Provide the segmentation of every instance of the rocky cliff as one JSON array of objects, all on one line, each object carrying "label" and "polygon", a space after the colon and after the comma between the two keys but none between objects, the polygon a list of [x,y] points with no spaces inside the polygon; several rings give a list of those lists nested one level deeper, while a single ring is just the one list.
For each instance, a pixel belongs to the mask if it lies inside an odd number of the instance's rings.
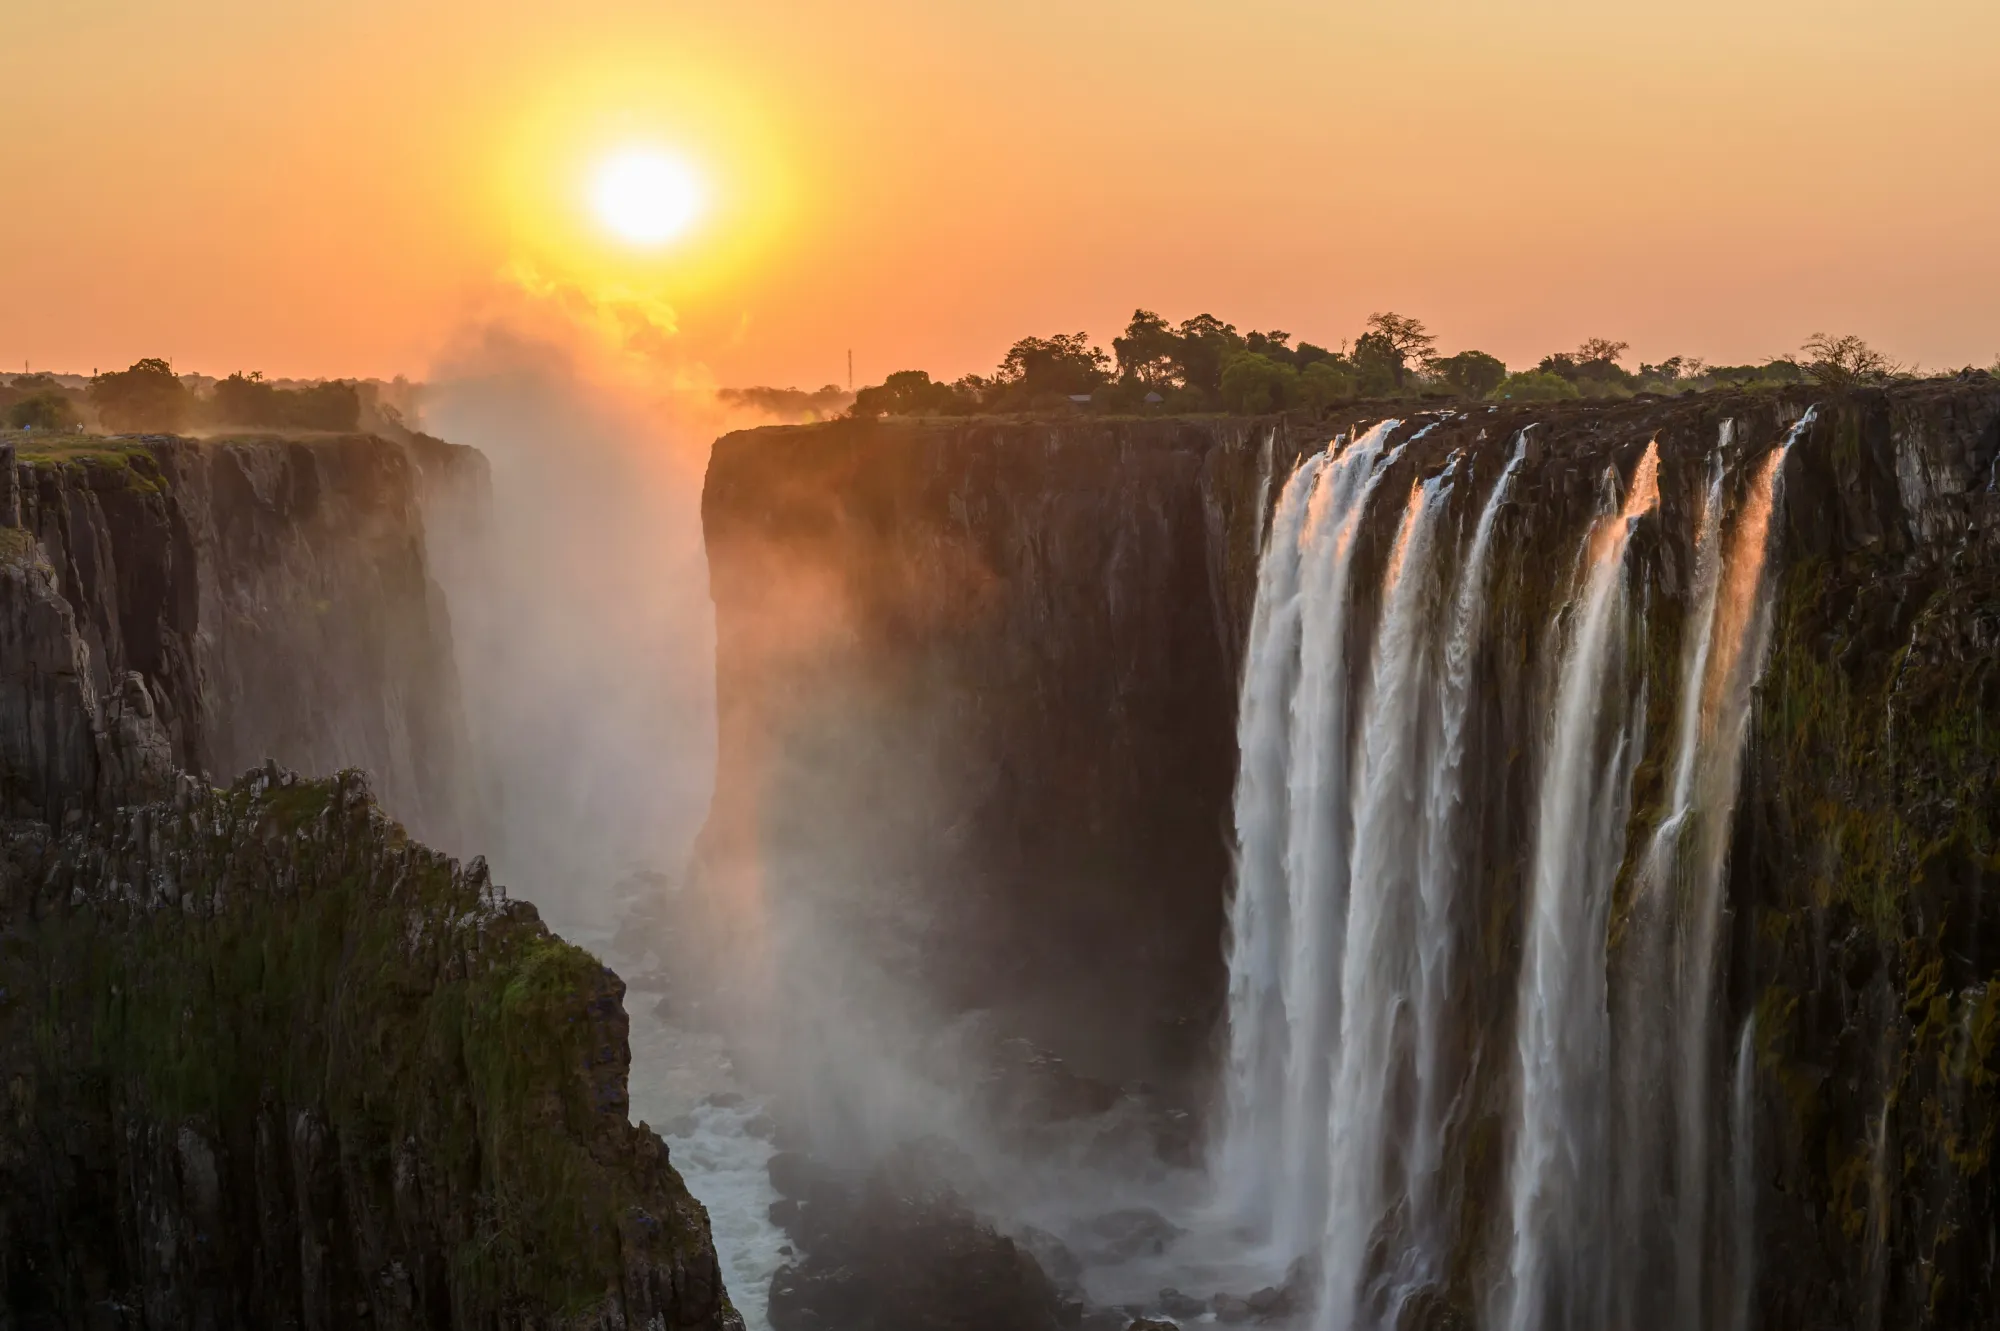
[{"label": "rocky cliff", "polygon": [[[14,438],[0,446],[0,1155],[0,1327],[741,1327],[722,1284],[704,1210],[688,1195],[657,1136],[629,1122],[623,983],[490,883],[482,860],[463,866],[411,840],[355,771],[316,781],[291,776],[271,756],[327,772],[354,763],[380,774],[389,808],[442,830],[456,825],[458,726],[448,624],[428,575],[418,503],[426,487],[478,488],[478,455],[433,441]],[[258,769],[222,791],[201,776],[254,764]]]},{"label": "rocky cliff", "polygon": [[[2000,383],[1979,374],[1816,399],[1807,391],[1426,413],[1396,431],[1380,502],[1357,530],[1356,615],[1371,619],[1409,485],[1458,463],[1484,494],[1526,426],[1521,472],[1498,516],[1490,610],[1477,648],[1466,763],[1483,775],[1471,845],[1478,885],[1457,928],[1472,956],[1458,1000],[1479,1017],[1454,1035],[1461,1074],[1446,1170],[1459,1227],[1441,1283],[1412,1306],[1450,1326],[1476,1318],[1503,1252],[1505,1145],[1537,762],[1580,542],[1605,510],[1607,469],[1626,477],[1657,440],[1660,516],[1634,529],[1630,593],[1641,624],[1627,650],[1631,695],[1645,702],[1606,961],[1614,980],[1629,968],[1638,855],[1664,817],[1681,658],[1692,634],[1697,521],[1722,439],[1729,463],[1771,450],[1816,405],[1784,461],[1770,657],[1755,696],[1729,844],[1715,1030],[1755,1033],[1747,1069],[1756,1304],[1764,1325],[1979,1325],[1994,1315],[1992,1148],[1999,956],[1989,895],[2000,871],[2000,481]],[[988,1007],[1092,1070],[1199,1080],[1222,1010],[1238,677],[1275,492],[1300,459],[1394,409],[1337,421],[851,421],[727,436],[713,454],[704,505],[717,610],[722,753],[706,870],[740,887],[916,901],[910,964],[947,1003]],[[1719,1035],[1700,1058],[1725,1102],[1737,1050]],[[1720,1212],[1696,1222],[1731,1272]]]},{"label": "rocky cliff", "polygon": [[[427,571],[418,505],[424,472],[473,471],[478,461],[438,444],[419,452],[371,436],[197,441],[16,435],[0,446],[0,595],[7,650],[0,660],[0,745],[9,811],[53,819],[174,766],[227,778],[271,758],[308,773],[365,768],[392,809],[422,834],[452,841],[459,833],[462,741],[447,614]],[[104,737],[123,727],[135,742],[107,747]]]}]

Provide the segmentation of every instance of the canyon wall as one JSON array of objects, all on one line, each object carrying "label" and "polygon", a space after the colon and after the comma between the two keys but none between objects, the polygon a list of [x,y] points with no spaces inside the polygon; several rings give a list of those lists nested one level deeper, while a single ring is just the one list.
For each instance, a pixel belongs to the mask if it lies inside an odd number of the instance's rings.
[{"label": "canyon wall", "polygon": [[124,727],[145,737],[146,761],[227,778],[272,759],[303,772],[367,769],[386,803],[419,834],[455,844],[463,823],[463,739],[446,608],[428,573],[418,509],[426,473],[434,484],[476,488],[481,463],[474,452],[431,441],[414,449],[364,435],[309,440],[98,440],[76,437],[0,447],[0,532],[7,533],[6,687],[0,693],[0,754],[5,760],[9,811],[55,819],[130,779],[90,736],[93,729]]},{"label": "canyon wall", "polygon": [[0,450],[0,1202],[0,1328],[109,1327],[736,1327],[707,1224],[650,1128],[628,1122],[629,1051],[621,981],[492,884],[481,859],[463,865],[417,843],[389,813],[447,837],[460,827],[461,738],[448,622],[428,572],[419,504],[430,487],[477,495],[479,456],[426,439],[209,440],[18,437]]},{"label": "canyon wall", "polygon": [[[1728,815],[1712,1011],[1692,1059],[1711,1092],[1699,1110],[1755,1149],[1700,1161],[1709,1203],[1687,1202],[1703,1277],[1634,1259],[1632,1291],[1697,1280],[1686,1301],[1719,1319],[1740,1288],[1764,1325],[1979,1325],[1994,1316],[1992,1148],[1999,952],[1987,896],[2000,872],[2000,483],[2000,383],[1975,375],[1846,394],[1728,394],[1616,404],[1429,410],[1393,430],[1377,502],[1354,529],[1352,680],[1367,679],[1367,651],[1410,486],[1458,467],[1457,543],[1517,444],[1523,461],[1496,515],[1484,627],[1472,651],[1465,765],[1479,776],[1463,841],[1470,884],[1450,927],[1467,957],[1453,991],[1451,1117],[1443,1179],[1453,1219],[1435,1282],[1405,1307],[1425,1325],[1481,1324],[1505,1266],[1510,1126],[1521,1091],[1514,1047],[1539,781],[1589,535],[1656,447],[1658,499],[1632,527],[1623,591],[1633,609],[1607,693],[1637,708],[1615,886],[1601,934],[1612,1021],[1648,1009],[1623,983],[1641,972],[1640,862],[1669,816],[1684,661],[1696,632],[1703,500],[1727,463],[1732,524],[1747,501],[1751,461],[1783,467],[1769,560],[1771,645],[1743,732],[1741,790]],[[849,421],[731,435],[716,445],[704,503],[717,614],[721,758],[702,871],[731,900],[784,893],[819,897],[909,935],[886,954],[946,1009],[983,1008],[1094,1073],[1203,1085],[1222,1037],[1239,680],[1271,505],[1300,460],[1404,407],[1333,421]]]}]

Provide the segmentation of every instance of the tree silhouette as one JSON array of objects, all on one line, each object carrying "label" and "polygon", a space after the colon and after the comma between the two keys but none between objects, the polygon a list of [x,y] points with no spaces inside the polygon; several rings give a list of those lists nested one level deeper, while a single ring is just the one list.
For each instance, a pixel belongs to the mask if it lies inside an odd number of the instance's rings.
[{"label": "tree silhouette", "polygon": [[166,360],[157,358],[142,358],[127,369],[95,375],[87,390],[105,428],[113,432],[172,432],[180,429],[186,416],[189,394]]}]

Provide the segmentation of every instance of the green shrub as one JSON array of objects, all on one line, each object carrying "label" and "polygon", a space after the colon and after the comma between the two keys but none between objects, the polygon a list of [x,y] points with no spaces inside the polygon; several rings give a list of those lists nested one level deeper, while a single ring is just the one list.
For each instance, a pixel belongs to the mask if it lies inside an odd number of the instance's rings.
[{"label": "green shrub", "polygon": [[1548,371],[1534,370],[1509,375],[1488,396],[1494,401],[1549,401],[1577,399],[1582,395],[1576,386],[1559,375]]}]

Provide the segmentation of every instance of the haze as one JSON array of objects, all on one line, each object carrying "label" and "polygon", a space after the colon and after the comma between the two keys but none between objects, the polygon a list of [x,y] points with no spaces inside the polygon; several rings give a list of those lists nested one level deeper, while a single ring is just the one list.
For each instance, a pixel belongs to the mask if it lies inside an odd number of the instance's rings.
[{"label": "haze", "polygon": [[[1990,94],[2000,10],[1976,0],[1700,0],[1676,6],[1458,0],[971,4],[868,0],[840,5],[357,1],[343,6],[10,0],[0,30],[5,211],[0,229],[0,366],[90,371],[162,354],[184,371],[320,375],[426,375],[470,329],[521,298],[604,315],[689,382],[817,385],[846,379],[850,347],[858,383],[913,364],[946,376],[990,368],[1015,336],[1083,328],[1107,340],[1138,304],[1181,318],[1201,310],[1337,345],[1374,309],[1422,316],[1450,347],[1479,346],[1517,364],[1597,335],[1631,340],[1634,356],[1749,360],[1791,350],[1816,328],[1859,332],[1903,361],[1935,368],[1993,361],[2000,258],[1999,104]],[[721,206],[668,254],[619,257],[565,231],[578,178],[622,134],[662,139],[710,173]]]}]

